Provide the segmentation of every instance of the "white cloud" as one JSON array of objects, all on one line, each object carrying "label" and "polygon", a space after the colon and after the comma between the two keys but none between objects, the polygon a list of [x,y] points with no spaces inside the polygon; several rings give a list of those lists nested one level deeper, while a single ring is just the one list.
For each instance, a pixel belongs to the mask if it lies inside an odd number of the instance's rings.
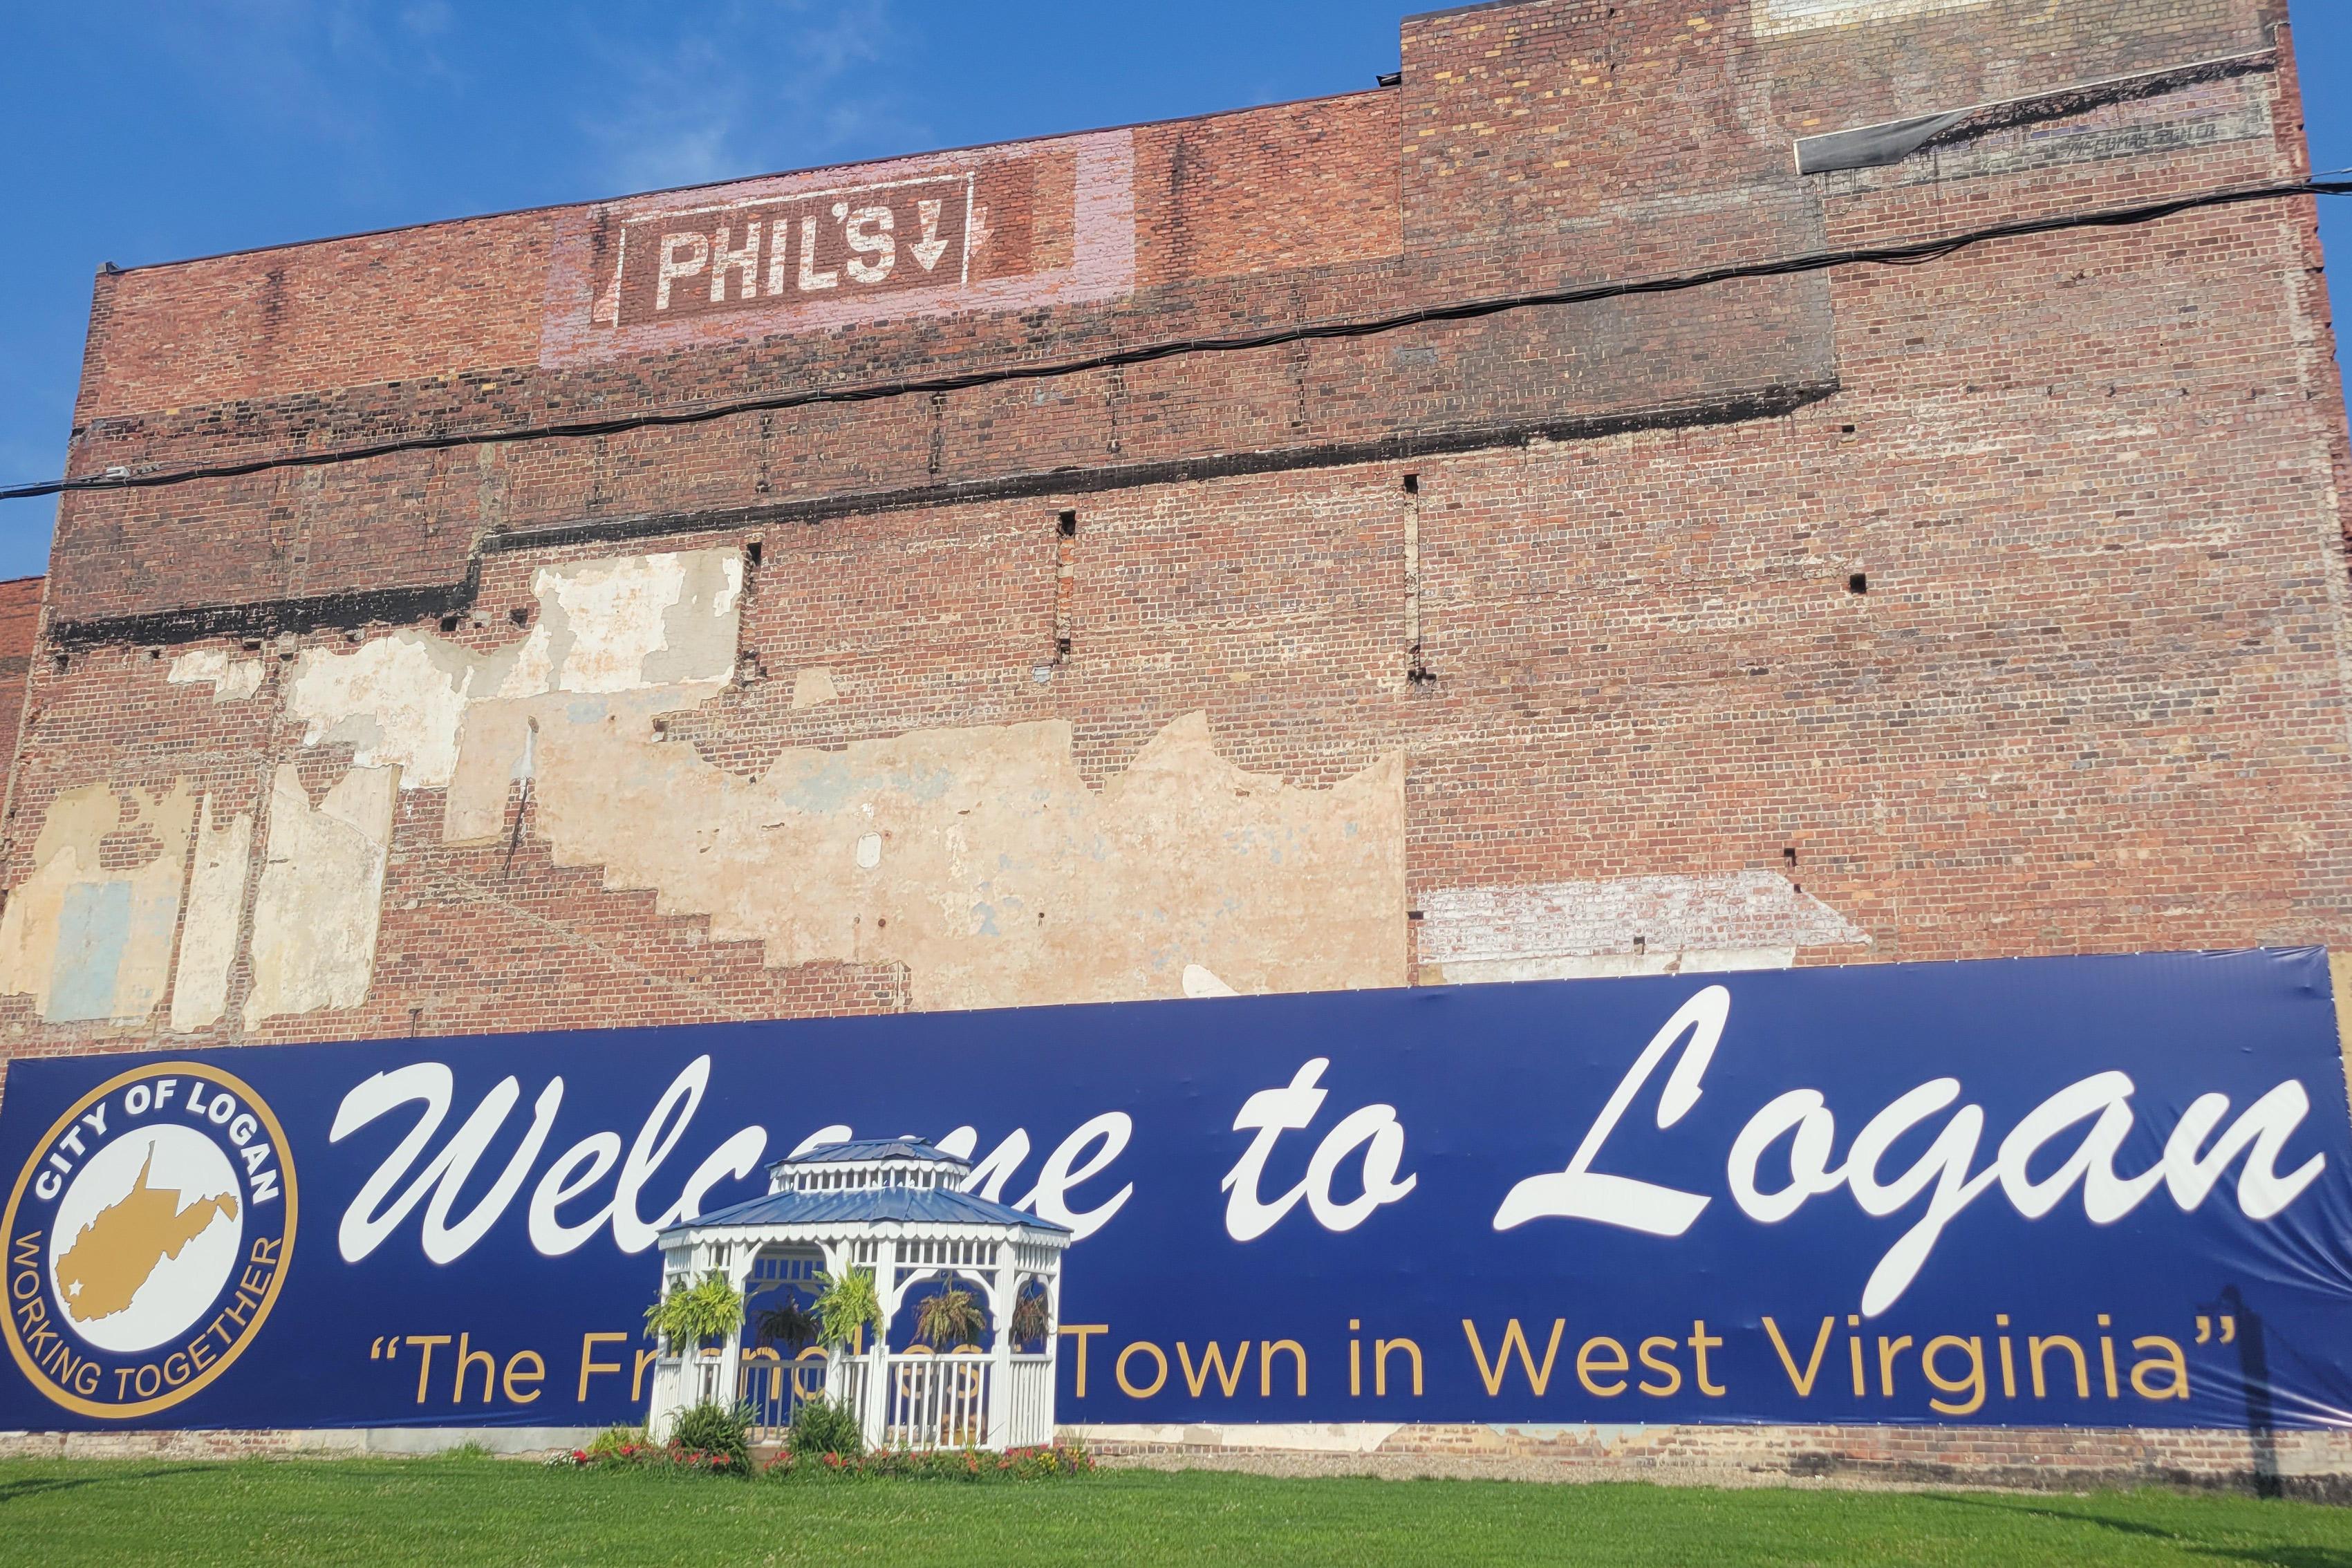
[{"label": "white cloud", "polygon": [[869,146],[877,139],[902,145],[919,144],[923,133],[887,64],[897,37],[887,0],[856,0],[820,6],[803,0],[736,0],[695,9],[693,28],[672,35],[667,47],[647,52],[641,39],[593,36],[589,47],[611,77],[604,101],[583,107],[578,121],[584,135],[603,153],[599,174],[613,192],[692,184],[821,162],[847,145]]},{"label": "white cloud", "polygon": [[401,25],[413,35],[421,37],[438,36],[448,31],[452,22],[451,8],[442,0],[425,0],[404,9],[400,15]]}]

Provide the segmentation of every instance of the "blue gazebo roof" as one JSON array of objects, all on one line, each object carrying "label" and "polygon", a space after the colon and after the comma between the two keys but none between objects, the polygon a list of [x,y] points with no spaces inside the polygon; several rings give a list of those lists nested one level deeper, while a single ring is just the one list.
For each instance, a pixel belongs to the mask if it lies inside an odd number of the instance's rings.
[{"label": "blue gazebo roof", "polygon": [[[1068,1235],[1070,1229],[1002,1204],[952,1189],[882,1186],[853,1190],[806,1192],[789,1190],[769,1194],[667,1228],[664,1233],[718,1226],[816,1225],[895,1221],[912,1223],[1013,1226]],[[890,1145],[898,1148],[929,1146]]]}]

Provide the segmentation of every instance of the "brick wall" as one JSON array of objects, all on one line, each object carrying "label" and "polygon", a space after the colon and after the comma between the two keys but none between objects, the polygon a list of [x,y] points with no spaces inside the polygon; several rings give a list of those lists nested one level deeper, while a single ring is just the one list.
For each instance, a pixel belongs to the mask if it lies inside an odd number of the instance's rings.
[{"label": "brick wall", "polygon": [[[1991,241],[1912,267],[1854,267],[1234,346],[1467,301],[1910,239],[2299,177],[2307,167],[2284,5],[2246,0],[1862,4],[1534,0],[1408,18],[1401,87],[1272,109],[297,246],[99,278],[70,470],[142,473],[425,440],[425,448],[67,499],[5,825],[0,1056],[1180,994],[1188,963],[1244,991],[1694,967],[2341,942],[2348,935],[2343,413],[2307,197]],[[1040,872],[1037,928],[993,949],[913,912],[953,889],[954,811],[870,787],[887,832],[801,805],[807,848],[743,849],[750,814],[822,767],[909,758],[964,784],[1018,776],[1077,810],[1146,814],[1114,863]],[[172,945],[66,985],[51,919],[74,878],[131,879],[171,916]],[[1256,811],[1313,835],[1368,823],[1369,843],[1304,867],[1210,873],[1189,853]],[[1796,138],[2000,102],[1895,165],[1799,175]],[[1150,961],[1067,940],[1149,893],[1192,921],[1197,949]],[[862,288],[835,203],[892,210],[901,269],[921,231],[965,247]],[[747,224],[766,237],[738,282],[685,274],[665,317],[644,267],[740,246]],[[517,430],[817,393],[836,400],[562,437]],[[332,851],[353,868],[332,912],[273,882],[267,865]],[[269,933],[329,912],[363,937],[296,974]],[[330,789],[373,801],[346,842],[318,837]],[[1138,805],[1141,775],[1180,781],[1180,805]]]},{"label": "brick wall", "polygon": [[37,640],[44,579],[37,576],[0,582],[0,735],[9,736],[11,748],[22,717],[27,672]]}]

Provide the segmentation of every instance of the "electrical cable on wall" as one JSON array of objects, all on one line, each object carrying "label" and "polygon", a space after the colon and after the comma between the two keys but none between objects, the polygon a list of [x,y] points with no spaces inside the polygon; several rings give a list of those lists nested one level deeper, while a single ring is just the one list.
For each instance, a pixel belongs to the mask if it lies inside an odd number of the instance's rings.
[{"label": "electrical cable on wall", "polygon": [[2352,195],[2351,170],[2279,184],[2227,188],[2154,203],[2000,224],[1930,240],[1811,253],[1654,278],[1460,300],[1380,317],[1303,324],[1234,336],[1174,339],[1075,359],[1003,366],[956,374],[809,390],[646,411],[596,419],[425,434],[348,447],[140,473],[113,472],[0,488],[0,500],[27,499],[71,491],[145,489],[294,468],[319,468],[406,453],[512,442],[593,437],[648,428],[700,424],[746,414],[953,392],[1024,380],[1048,379],[1194,354],[1235,353],[1307,342],[1374,336],[1423,324],[1474,320],[1533,308],[1590,303],[1638,295],[1675,293],[1735,280],[1804,274],[1854,265],[1918,266],[1990,241],[2080,229],[2133,227],[2194,210],[2304,196]]}]

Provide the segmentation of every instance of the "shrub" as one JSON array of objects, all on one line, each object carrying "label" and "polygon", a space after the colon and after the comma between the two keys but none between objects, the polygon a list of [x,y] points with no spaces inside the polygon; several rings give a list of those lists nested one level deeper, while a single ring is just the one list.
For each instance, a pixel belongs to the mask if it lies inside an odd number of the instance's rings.
[{"label": "shrub", "polygon": [[855,1413],[845,1406],[823,1398],[802,1401],[793,1414],[787,1438],[787,1452],[793,1457],[814,1458],[832,1454],[855,1459],[864,1456],[864,1446],[860,1424]]},{"label": "shrub", "polygon": [[611,1457],[625,1449],[633,1450],[642,1448],[649,1444],[643,1427],[614,1425],[598,1435],[584,1450],[578,1450],[584,1459],[593,1460]]},{"label": "shrub", "polygon": [[707,1456],[725,1455],[743,1473],[748,1473],[750,1454],[749,1433],[754,1415],[749,1405],[729,1405],[709,1400],[681,1411],[675,1418],[669,1433],[669,1449]]}]

